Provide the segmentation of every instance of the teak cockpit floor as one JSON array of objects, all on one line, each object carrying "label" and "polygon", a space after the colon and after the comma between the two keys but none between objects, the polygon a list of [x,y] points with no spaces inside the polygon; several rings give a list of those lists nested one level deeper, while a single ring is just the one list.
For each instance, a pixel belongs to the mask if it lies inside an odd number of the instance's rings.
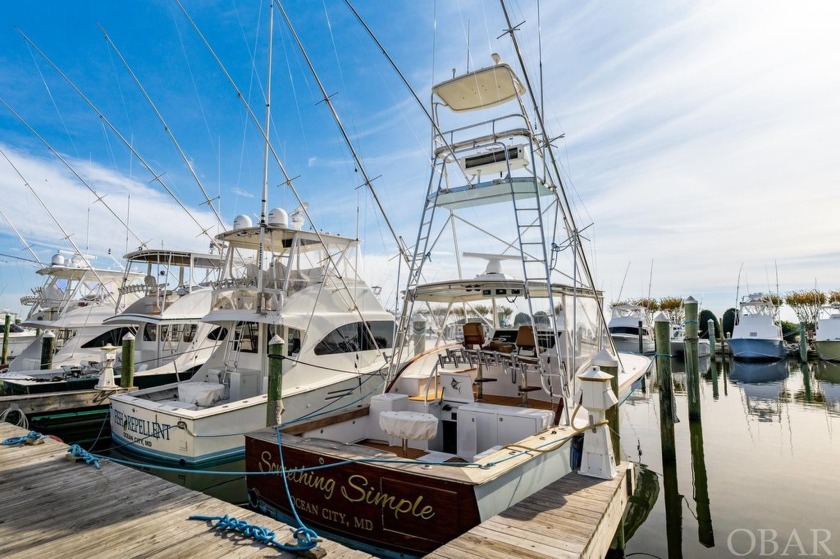
[{"label": "teak cockpit floor", "polygon": [[[378,449],[386,452],[390,452],[394,454],[398,457],[402,457],[402,446],[393,446],[380,442],[368,439],[366,439],[356,444],[358,444]],[[406,458],[416,460],[430,453],[428,451],[409,447],[407,450],[407,454]],[[467,462],[459,457],[453,457],[445,461],[448,462]]]}]

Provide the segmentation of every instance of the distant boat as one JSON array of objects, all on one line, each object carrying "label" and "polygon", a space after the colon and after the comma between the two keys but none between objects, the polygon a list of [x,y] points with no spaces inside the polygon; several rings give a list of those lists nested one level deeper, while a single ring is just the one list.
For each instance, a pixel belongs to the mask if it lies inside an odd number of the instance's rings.
[{"label": "distant boat", "polygon": [[[0,391],[12,393],[30,393],[47,391],[37,383],[28,382],[33,371],[39,374],[62,374],[71,369],[78,373],[85,368],[97,369],[103,357],[100,347],[119,344],[123,336],[131,330],[121,326],[108,326],[102,322],[138,298],[136,294],[123,298],[117,307],[118,287],[125,281],[142,279],[142,274],[132,273],[125,277],[124,271],[93,267],[90,262],[94,258],[77,254],[67,259],[60,253],[54,256],[50,265],[37,271],[38,275],[47,276],[43,286],[33,289],[33,294],[21,298],[21,303],[32,307],[20,326],[43,330],[10,364],[7,372],[0,374]],[[40,372],[42,339],[48,330],[56,336],[50,372]]]},{"label": "distant boat", "polygon": [[[685,330],[683,325],[676,325],[672,324],[671,329],[671,337],[670,342],[671,352],[671,356],[681,358],[685,356]],[[710,356],[711,350],[710,342],[708,339],[698,338],[698,357],[702,358]]]},{"label": "distant boat", "polygon": [[820,317],[816,325],[816,331],[814,339],[814,344],[820,359],[830,361],[840,361],[840,303],[835,302],[830,305],[823,306],[820,311]]},{"label": "distant boat", "polygon": [[745,296],[739,306],[739,312],[731,337],[727,341],[734,359],[751,360],[777,360],[788,356],[788,349],[783,339],[781,327],[778,318],[778,308],[769,295],[758,293]]},{"label": "distant boat", "polygon": [[[101,327],[106,329],[105,341],[116,346],[114,372],[116,384],[120,381],[122,336],[128,333],[136,334],[134,363],[135,367],[133,386],[146,388],[189,378],[207,359],[224,336],[223,328],[199,322],[209,312],[211,303],[210,281],[216,280],[221,266],[221,256],[162,249],[144,249],[126,255],[125,283],[118,288],[117,308],[125,308],[124,312],[101,319]],[[91,389],[99,382],[104,355],[99,343],[90,346],[94,354],[85,365],[67,365],[63,359],[60,367],[47,370],[19,371],[3,377],[8,393],[41,393]],[[142,281],[128,282],[129,278],[144,277],[134,270],[141,267],[146,275]]]},{"label": "distant boat", "polygon": [[[628,304],[618,304],[611,307],[612,314],[608,326],[616,351],[620,352],[641,354],[652,354],[656,350],[653,338],[649,311],[644,306]],[[640,332],[641,334],[641,352],[640,349]]]}]

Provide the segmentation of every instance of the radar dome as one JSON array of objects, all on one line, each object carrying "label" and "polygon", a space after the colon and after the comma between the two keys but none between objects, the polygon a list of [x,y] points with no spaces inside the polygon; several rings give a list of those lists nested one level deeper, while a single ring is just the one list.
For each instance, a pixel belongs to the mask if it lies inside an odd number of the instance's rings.
[{"label": "radar dome", "polygon": [[268,212],[267,217],[267,224],[272,226],[287,227],[288,225],[288,215],[286,211],[281,208],[273,208]]},{"label": "radar dome", "polygon": [[53,266],[64,266],[65,264],[65,260],[64,256],[59,253],[57,253],[52,257],[51,262]]},{"label": "radar dome", "polygon": [[243,214],[244,215],[239,215],[234,218],[233,223],[233,229],[239,229],[248,228],[252,227],[252,221],[250,217]]}]

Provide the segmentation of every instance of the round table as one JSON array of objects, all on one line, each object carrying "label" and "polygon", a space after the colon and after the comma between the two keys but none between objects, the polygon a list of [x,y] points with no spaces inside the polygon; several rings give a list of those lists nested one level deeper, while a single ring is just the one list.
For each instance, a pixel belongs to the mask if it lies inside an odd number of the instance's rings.
[{"label": "round table", "polygon": [[407,411],[385,411],[380,413],[379,424],[384,433],[402,438],[403,457],[407,457],[407,440],[429,440],[435,438],[437,433],[438,419],[433,414]]}]

